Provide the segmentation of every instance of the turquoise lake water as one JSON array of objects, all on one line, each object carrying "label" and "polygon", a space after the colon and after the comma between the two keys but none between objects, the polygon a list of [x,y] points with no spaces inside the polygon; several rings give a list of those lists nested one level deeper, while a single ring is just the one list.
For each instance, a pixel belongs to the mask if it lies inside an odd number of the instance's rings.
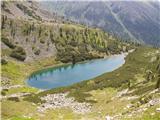
[{"label": "turquoise lake water", "polygon": [[125,55],[123,54],[119,55],[117,55],[108,57],[103,59],[99,59],[95,60],[87,61],[83,63],[78,63],[74,65],[68,65],[52,68],[51,68],[37,72],[30,76],[27,81],[27,84],[33,87],[35,87],[41,89],[49,89],[54,88],[71,85],[72,84],[85,80],[91,79],[100,75],[104,73],[110,72],[118,68],[124,64],[125,62]]}]

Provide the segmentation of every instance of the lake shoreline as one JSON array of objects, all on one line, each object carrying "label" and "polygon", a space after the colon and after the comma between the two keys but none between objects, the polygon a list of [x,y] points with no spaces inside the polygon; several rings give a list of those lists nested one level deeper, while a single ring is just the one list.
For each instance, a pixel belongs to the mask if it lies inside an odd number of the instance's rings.
[{"label": "lake shoreline", "polygon": [[[72,67],[71,65],[73,64],[70,63],[57,65],[53,67],[54,66],[50,66],[46,68],[42,69],[32,73],[28,79],[27,81],[26,79],[26,84],[29,86],[33,86],[38,89],[47,90],[61,87],[66,86],[72,85],[73,84],[78,83],[82,81],[91,79],[96,77],[107,72],[111,72],[120,67],[125,63],[125,58],[128,54],[129,53],[133,51],[134,50],[130,51],[132,50],[129,51],[124,53],[112,55],[105,57],[101,59],[96,59],[88,60],[76,63],[75,66],[77,65],[79,66],[80,64],[84,64],[88,62],[88,64],[92,63],[92,61],[97,63],[96,64],[100,63],[104,64],[108,64],[105,59],[110,59],[109,62],[110,60],[109,64],[112,64],[112,61],[113,59],[113,63],[114,61],[117,61],[115,66],[114,63],[113,66],[112,67],[108,67],[106,66],[104,70],[102,69],[101,71],[101,68],[103,65],[100,67],[100,70],[101,72],[97,74],[97,72],[91,71],[88,72],[92,72],[90,73],[88,73],[90,77],[88,78],[89,77],[83,78],[82,76],[81,80],[77,81],[77,79],[74,74],[73,74],[72,78],[74,76],[75,78],[74,83],[73,80],[71,80],[73,83],[70,84],[66,83],[66,85],[61,86],[61,85],[56,87],[50,88],[50,87],[48,88],[44,87],[42,88],[40,87],[42,83],[41,82],[43,82],[43,86],[44,85],[46,80],[45,79],[55,78],[52,76],[48,78],[44,78],[46,77],[39,78],[38,76],[44,73],[45,73],[59,69],[64,68],[64,69],[68,67]],[[123,62],[121,63],[117,63],[119,60]],[[37,76],[39,79],[41,81],[37,81]],[[49,83],[51,82],[46,82],[46,86]],[[120,57],[120,58],[118,58],[114,59],[114,57]],[[100,62],[95,60],[103,60]],[[91,68],[94,66],[89,66],[87,67]],[[64,76],[64,74],[61,73],[60,76],[61,76],[61,74],[65,77],[66,75]],[[63,78],[57,78],[63,80],[65,79]],[[104,60],[105,60],[105,63],[101,62]],[[92,74],[93,73],[96,74],[92,76]],[[39,86],[35,87],[37,83],[37,85]],[[84,77],[86,76],[84,73]],[[36,81],[34,80],[36,77]],[[44,79],[42,81],[40,79]],[[122,58],[121,58],[122,56],[124,57]],[[69,73],[72,74],[72,72]],[[57,80],[53,81],[56,82],[56,81]],[[57,83],[59,81],[58,79]],[[74,64],[73,66],[74,69]],[[81,69],[83,69],[82,67]],[[95,66],[95,63],[94,64]],[[68,80],[68,77],[67,78]]]},{"label": "lake shoreline", "polygon": [[[43,61],[45,62],[45,64],[43,65],[39,65],[38,67],[34,67],[36,63],[26,63],[26,66],[23,71],[25,71],[25,69],[28,70],[28,69],[32,71],[28,71],[24,73],[26,74],[22,74],[21,78],[17,80],[19,81],[16,82],[16,84],[13,84],[4,86],[4,88],[7,87],[11,87],[15,85],[22,85],[22,86],[27,88],[28,89],[36,89],[36,91],[40,91],[42,90],[43,92],[43,89],[39,89],[31,86],[27,84],[26,79],[28,79],[33,73],[47,69],[52,68],[50,69],[57,67],[64,66],[62,65],[66,66],[64,65],[70,65],[73,63],[49,63],[49,66],[47,63],[46,65],[46,61],[42,60],[40,60],[36,62]],[[110,55],[105,57],[105,58],[108,57],[117,55],[121,55],[119,54],[113,54],[115,55]],[[77,63],[83,63],[89,61],[87,60],[83,61]],[[93,59],[91,60],[95,60],[97,59]],[[124,53],[129,53],[127,52],[126,52]],[[50,58],[49,59],[50,61]]]},{"label": "lake shoreline", "polygon": [[[70,62],[68,63],[61,63],[56,65],[52,65],[50,66],[44,67],[41,69],[33,71],[28,77],[33,75],[34,74],[38,73],[36,72],[44,71],[48,69],[53,69],[59,67],[61,67],[69,65],[74,65]],[[99,58],[88,60],[86,60],[75,63],[76,64],[86,63],[86,62],[94,60],[105,59],[113,56],[117,56],[120,55],[125,54],[125,57],[130,53],[134,51],[136,49],[131,49],[133,50],[129,50],[128,52],[123,52],[119,54],[108,55],[103,57],[104,58]]]}]

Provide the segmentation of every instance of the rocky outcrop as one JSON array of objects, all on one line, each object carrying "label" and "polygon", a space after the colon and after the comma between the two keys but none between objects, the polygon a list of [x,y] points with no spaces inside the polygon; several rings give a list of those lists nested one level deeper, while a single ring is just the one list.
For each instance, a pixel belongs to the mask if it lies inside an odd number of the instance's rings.
[{"label": "rocky outcrop", "polygon": [[88,103],[82,102],[84,103],[80,103],[76,101],[75,100],[73,97],[67,97],[68,93],[61,93],[57,94],[48,94],[47,96],[41,97],[41,100],[45,101],[45,103],[41,104],[42,105],[38,107],[38,111],[41,112],[45,112],[45,110],[49,109],[53,109],[67,107],[68,109],[68,107],[72,109],[74,112],[78,113],[83,114],[87,112],[90,112],[91,110],[91,105]]}]

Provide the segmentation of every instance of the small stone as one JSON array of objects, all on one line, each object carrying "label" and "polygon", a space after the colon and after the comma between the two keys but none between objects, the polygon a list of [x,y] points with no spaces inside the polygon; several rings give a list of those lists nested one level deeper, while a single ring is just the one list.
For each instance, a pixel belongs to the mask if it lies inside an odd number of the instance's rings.
[{"label": "small stone", "polygon": [[143,111],[146,111],[147,109],[148,108],[143,108]]},{"label": "small stone", "polygon": [[130,108],[134,105],[130,104],[129,104],[125,107]]},{"label": "small stone", "polygon": [[158,99],[154,99],[149,101],[150,106],[153,106],[160,103],[160,100]]},{"label": "small stone", "polygon": [[159,112],[160,112],[160,108],[156,108],[156,111]]},{"label": "small stone", "polygon": [[128,117],[132,117],[132,114],[129,114]]},{"label": "small stone", "polygon": [[152,107],[154,104],[154,103],[151,99],[151,101],[149,101],[149,103]]},{"label": "small stone", "polygon": [[113,117],[111,117],[108,115],[104,118],[107,120],[113,120]]}]

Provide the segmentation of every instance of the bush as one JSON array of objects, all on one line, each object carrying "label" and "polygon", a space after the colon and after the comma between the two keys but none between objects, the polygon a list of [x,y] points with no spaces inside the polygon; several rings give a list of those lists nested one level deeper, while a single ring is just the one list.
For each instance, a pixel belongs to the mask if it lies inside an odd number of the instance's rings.
[{"label": "bush", "polygon": [[9,97],[8,100],[18,102],[20,101],[18,97]]},{"label": "bush", "polygon": [[160,88],[160,75],[158,75],[158,79],[156,84],[156,88]]},{"label": "bush", "polygon": [[26,38],[26,42],[30,41],[28,40],[30,39]]},{"label": "bush", "polygon": [[1,93],[2,96],[5,96],[6,94],[5,90],[4,92],[3,90]]},{"label": "bush", "polygon": [[24,49],[21,47],[16,47],[12,52],[10,55],[10,56],[19,60],[24,61],[26,57],[26,53]]},{"label": "bush", "polygon": [[40,54],[40,50],[38,49],[36,49],[34,53],[35,55],[39,55]]},{"label": "bush", "polygon": [[40,39],[40,43],[44,44],[45,42],[45,40],[44,39]]},{"label": "bush", "polygon": [[5,96],[6,94],[7,91],[8,93],[8,89],[2,89],[1,94],[1,95]]},{"label": "bush", "polygon": [[4,65],[8,63],[5,59],[1,59],[1,64]]},{"label": "bush", "polygon": [[1,39],[3,43],[9,47],[9,48],[13,49],[17,46],[13,44],[8,38],[2,37]]},{"label": "bush", "polygon": [[35,48],[34,44],[32,47],[32,50],[36,49]]}]

